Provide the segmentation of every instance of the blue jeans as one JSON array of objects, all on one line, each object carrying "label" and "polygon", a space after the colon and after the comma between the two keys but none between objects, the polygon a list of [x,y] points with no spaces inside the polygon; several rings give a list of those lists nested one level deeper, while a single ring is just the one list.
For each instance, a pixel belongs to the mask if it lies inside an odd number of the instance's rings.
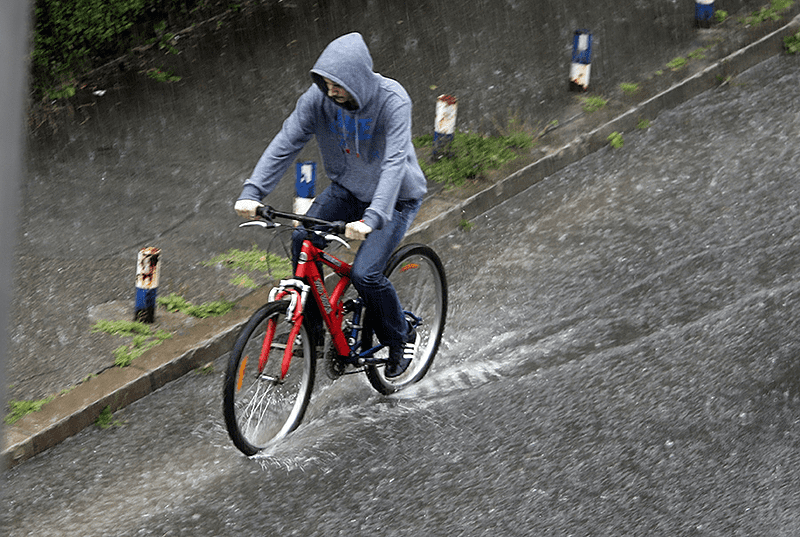
[{"label": "blue jeans", "polygon": [[[422,200],[397,201],[391,220],[385,222],[382,229],[372,231],[360,247],[353,263],[351,282],[365,303],[367,314],[372,321],[372,329],[382,344],[389,347],[404,345],[407,332],[407,326],[397,294],[391,283],[383,273],[390,256],[399,245],[419,210]],[[308,212],[308,216],[325,220],[350,222],[360,220],[369,204],[359,200],[346,189],[332,182],[315,200]],[[293,263],[296,264],[303,242],[307,235],[301,229],[293,232]],[[321,247],[323,241],[315,236],[311,241]],[[309,311],[310,317],[319,319],[319,311]]]}]

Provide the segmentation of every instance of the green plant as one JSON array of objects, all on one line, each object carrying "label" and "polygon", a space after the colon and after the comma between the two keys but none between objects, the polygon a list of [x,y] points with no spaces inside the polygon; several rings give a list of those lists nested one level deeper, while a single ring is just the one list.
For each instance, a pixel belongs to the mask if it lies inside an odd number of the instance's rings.
[{"label": "green plant", "polygon": [[258,286],[255,282],[249,275],[245,274],[235,276],[231,279],[231,283],[239,287],[243,287],[253,289],[257,288]]},{"label": "green plant", "polygon": [[591,113],[595,112],[601,109],[606,105],[608,101],[599,96],[590,96],[583,99],[583,108],[585,112]]},{"label": "green plant", "polygon": [[151,327],[144,323],[131,321],[113,321],[103,320],[96,323],[92,330],[94,332],[102,332],[123,337],[132,337],[132,342],[128,345],[119,346],[113,353],[115,366],[126,367],[130,365],[134,359],[138,357],[151,348],[171,337],[168,332],[161,330],[153,333]]},{"label": "green plant", "polygon": [[612,148],[618,149],[624,146],[624,142],[623,138],[620,133],[615,131],[610,134],[607,138]]},{"label": "green plant", "polygon": [[158,345],[166,339],[170,338],[172,335],[164,331],[159,331],[152,337],[156,338],[151,340],[149,336],[139,335],[135,336],[130,344],[121,346],[114,350],[115,365],[119,367],[127,367],[137,358],[150,349]]},{"label": "green plant", "polygon": [[[245,251],[237,249],[232,249],[222,254],[216,256],[209,261],[202,263],[206,266],[221,265],[237,270],[248,272],[258,272],[269,275],[275,279],[282,279],[288,277],[293,273],[290,260],[264,251],[253,245],[250,250]],[[253,288],[257,286],[249,276],[236,275],[231,280],[231,284]]]},{"label": "green plant", "polygon": [[793,35],[788,36],[784,37],[784,42],[787,53],[792,54],[797,54],[800,50],[800,29],[798,32]]},{"label": "green plant", "polygon": [[67,99],[74,96],[76,93],[76,86],[74,81],[70,81],[62,83],[59,87],[49,88],[46,90],[47,98],[51,100]]},{"label": "green plant", "polygon": [[32,401],[9,400],[8,405],[10,412],[5,416],[4,421],[6,424],[11,425],[28,414],[38,411],[46,404],[52,401],[56,396],[51,396],[46,398]]},{"label": "green plant", "polygon": [[706,57],[705,54],[706,49],[704,48],[698,48],[688,54],[687,57],[689,59],[703,59]]},{"label": "green plant", "polygon": [[[121,36],[125,35],[144,12],[146,0],[84,0],[67,2],[62,0],[37,0],[35,4],[35,19],[33,52],[31,56],[34,84],[51,98],[72,96],[66,88],[72,85],[77,74],[87,70],[95,57],[106,57],[111,54],[122,52],[120,45]],[[51,91],[45,88],[62,88]]]},{"label": "green plant", "polygon": [[110,406],[106,406],[100,413],[95,421],[95,425],[101,429],[105,429],[114,426],[119,426],[123,425],[123,422],[114,419],[112,411]]},{"label": "green plant", "polygon": [[169,83],[181,81],[181,77],[173,74],[171,70],[164,71],[159,68],[151,68],[146,71],[147,75],[152,79],[164,83]]},{"label": "green plant", "polygon": [[416,148],[432,147],[434,138],[433,135],[428,134],[426,135],[419,136],[413,139],[413,143]]},{"label": "green plant", "polygon": [[728,15],[728,12],[724,10],[716,10],[714,14],[714,16],[717,22],[723,22],[727,19]]},{"label": "green plant", "polygon": [[[474,179],[488,170],[498,168],[505,163],[515,159],[518,155],[514,150],[526,149],[533,145],[533,137],[523,132],[514,132],[506,136],[496,136],[486,137],[476,133],[455,132],[453,140],[448,147],[448,155],[432,163],[425,162],[422,158],[419,162],[425,174],[430,180],[452,186],[462,185],[465,181]],[[425,147],[428,142],[428,136],[416,139],[417,147]],[[432,145],[432,136],[429,143]]]},{"label": "green plant", "polygon": [[646,129],[650,127],[650,121],[646,119],[640,119],[637,124],[636,128],[642,130]]},{"label": "green plant", "polygon": [[96,323],[92,328],[92,332],[102,332],[114,335],[122,336],[149,335],[152,329],[146,324],[136,321],[124,321],[102,320]]},{"label": "green plant", "polygon": [[474,225],[474,224],[468,220],[464,219],[463,219],[459,222],[458,226],[459,230],[466,232],[470,232]]},{"label": "green plant", "polygon": [[620,87],[623,92],[627,94],[632,94],[637,92],[639,88],[638,84],[634,83],[622,83],[621,82]]},{"label": "green plant", "polygon": [[674,71],[680,70],[686,65],[687,61],[684,57],[677,57],[667,63],[667,67]]},{"label": "green plant", "polygon": [[175,54],[179,54],[178,49],[171,44],[173,39],[175,38],[175,34],[166,31],[167,25],[167,21],[161,21],[155,25],[154,29],[158,36],[147,41],[148,44],[156,44],[160,50],[165,50],[170,53]]},{"label": "green plant", "polygon": [[776,21],[781,19],[782,15],[782,12],[790,8],[794,2],[793,0],[772,0],[770,6],[763,7],[758,11],[754,12],[749,16],[744,19],[744,23],[748,25],[757,25],[763,22],[770,20]]},{"label": "green plant", "polygon": [[193,305],[184,298],[172,292],[169,296],[156,298],[157,303],[172,312],[181,312],[194,317],[203,318],[225,315],[235,306],[234,302],[222,300],[204,303],[201,305]]}]

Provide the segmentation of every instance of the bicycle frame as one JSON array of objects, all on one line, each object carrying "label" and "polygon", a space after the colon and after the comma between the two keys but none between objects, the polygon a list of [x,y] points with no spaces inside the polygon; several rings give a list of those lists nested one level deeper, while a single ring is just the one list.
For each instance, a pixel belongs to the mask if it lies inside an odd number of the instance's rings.
[{"label": "bicycle frame", "polygon": [[[342,301],[345,292],[350,283],[352,266],[344,261],[315,246],[309,239],[303,241],[294,279],[284,280],[270,294],[270,301],[289,298],[290,304],[287,316],[293,324],[284,352],[281,370],[281,380],[285,377],[292,359],[294,342],[300,330],[304,316],[304,310],[309,291],[314,298],[324,321],[331,335],[333,347],[340,356],[348,357],[352,362],[361,365],[368,362],[368,357],[381,349],[382,344],[366,349],[358,349],[365,341],[358,337],[362,327],[363,305],[359,298],[350,306],[354,309],[347,309]],[[269,320],[259,361],[259,371],[264,369],[275,332],[275,320]],[[328,266],[339,278],[332,292],[328,293],[322,276],[317,266],[318,262]],[[354,312],[349,342],[342,329],[345,314]],[[375,359],[374,363],[383,362]]]},{"label": "bicycle frame", "polygon": [[[256,216],[239,227],[279,228],[274,217],[302,223],[303,228],[294,230],[293,244],[296,264],[293,274],[272,289],[267,303],[254,312],[242,328],[231,350],[223,388],[223,411],[226,427],[235,446],[249,457],[294,430],[300,423],[310,402],[318,368],[318,346],[326,342],[323,360],[326,374],[332,381],[344,374],[364,373],[370,385],[383,395],[390,395],[422,379],[430,368],[441,341],[447,311],[447,285],[443,265],[437,254],[429,246],[413,243],[398,247],[386,262],[383,273],[397,292],[405,319],[414,330],[414,357],[406,369],[397,376],[383,369],[391,354],[378,340],[372,314],[368,313],[365,299],[352,290],[354,270],[352,265],[325,251],[332,241],[350,247],[345,239],[347,226],[343,221],[329,221],[292,213],[278,212],[264,205]],[[310,307],[316,324],[315,305],[319,310],[319,320],[331,335],[329,340],[315,333],[323,326],[308,326],[304,317]],[[330,272],[339,278],[334,282],[322,278]],[[310,293],[316,303],[308,303]]]}]

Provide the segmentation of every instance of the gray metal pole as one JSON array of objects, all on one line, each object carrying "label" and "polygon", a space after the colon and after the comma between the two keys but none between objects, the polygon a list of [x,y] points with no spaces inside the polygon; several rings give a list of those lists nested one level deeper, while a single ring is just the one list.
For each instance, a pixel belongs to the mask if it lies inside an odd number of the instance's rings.
[{"label": "gray metal pole", "polygon": [[22,157],[24,138],[24,97],[27,86],[27,61],[29,49],[28,29],[31,10],[30,0],[1,0],[0,7],[0,78],[0,142],[0,253],[0,339],[0,400],[6,409],[6,391],[5,366],[7,361],[9,314],[11,303],[17,214],[20,200],[19,187],[22,170]]}]

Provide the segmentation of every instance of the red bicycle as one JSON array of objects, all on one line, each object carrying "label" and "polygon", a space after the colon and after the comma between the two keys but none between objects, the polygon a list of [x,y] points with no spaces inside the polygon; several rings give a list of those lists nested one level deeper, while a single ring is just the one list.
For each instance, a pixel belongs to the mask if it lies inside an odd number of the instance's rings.
[{"label": "red bicycle", "polygon": [[[231,352],[223,388],[223,408],[226,426],[233,443],[249,457],[291,432],[300,424],[309,402],[316,374],[317,350],[325,342],[316,340],[303,314],[310,295],[315,300],[330,337],[324,351],[329,375],[334,378],[342,374],[364,372],[371,385],[380,393],[388,395],[420,380],[428,372],[440,344],[447,312],[447,287],[443,265],[434,250],[422,244],[407,244],[393,253],[384,272],[396,290],[406,317],[415,328],[420,339],[417,353],[406,371],[400,376],[389,379],[383,373],[389,350],[373,342],[373,336],[362,300],[350,285],[351,265],[324,250],[334,241],[350,247],[343,238],[345,223],[330,222],[264,207],[258,214],[264,219],[240,224],[271,229],[282,227],[274,218],[301,222],[308,235],[302,245],[300,259],[293,278],[281,281],[271,292],[268,303],[256,311],[242,329]],[[328,266],[338,278],[332,291],[328,292],[318,264]],[[309,239],[313,234],[324,238],[325,247],[319,249]]]}]

